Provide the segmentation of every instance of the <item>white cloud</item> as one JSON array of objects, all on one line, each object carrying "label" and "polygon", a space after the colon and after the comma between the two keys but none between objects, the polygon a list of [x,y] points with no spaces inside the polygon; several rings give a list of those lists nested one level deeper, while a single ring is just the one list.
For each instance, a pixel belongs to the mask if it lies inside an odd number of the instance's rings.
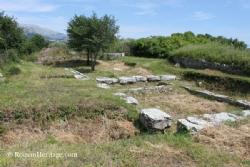
[{"label": "white cloud", "polygon": [[210,20],[216,17],[213,15],[213,14],[201,11],[198,11],[194,12],[192,17],[193,17],[194,20],[201,21]]},{"label": "white cloud", "polygon": [[57,6],[52,4],[44,3],[39,0],[7,0],[9,1],[4,0],[0,0],[0,10],[15,12],[49,12],[54,10],[58,7]]}]

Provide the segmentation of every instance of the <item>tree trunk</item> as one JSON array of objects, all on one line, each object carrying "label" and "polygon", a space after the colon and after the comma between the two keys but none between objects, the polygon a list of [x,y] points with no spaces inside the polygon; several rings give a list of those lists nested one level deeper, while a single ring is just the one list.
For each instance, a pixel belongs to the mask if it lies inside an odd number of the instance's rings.
[{"label": "tree trunk", "polygon": [[96,57],[95,59],[96,55],[95,57],[96,54],[91,54],[91,70],[94,71],[95,71]]},{"label": "tree trunk", "polygon": [[87,64],[89,67],[90,63],[90,53],[91,52],[87,51]]}]

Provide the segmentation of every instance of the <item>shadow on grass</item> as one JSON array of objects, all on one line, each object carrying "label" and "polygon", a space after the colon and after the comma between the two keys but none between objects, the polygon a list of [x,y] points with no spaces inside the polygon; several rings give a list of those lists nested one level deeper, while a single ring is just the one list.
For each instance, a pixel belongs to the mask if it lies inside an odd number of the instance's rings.
[{"label": "shadow on grass", "polygon": [[[89,65],[88,65],[87,60],[77,59],[74,60],[66,60],[58,61],[54,62],[54,66],[56,67],[60,67],[73,68],[85,66],[91,66]],[[98,62],[96,62],[96,65],[98,65]]]},{"label": "shadow on grass", "polygon": [[88,73],[92,73],[93,71],[92,72],[91,67],[79,67],[75,69],[81,73],[86,73],[84,74]]}]

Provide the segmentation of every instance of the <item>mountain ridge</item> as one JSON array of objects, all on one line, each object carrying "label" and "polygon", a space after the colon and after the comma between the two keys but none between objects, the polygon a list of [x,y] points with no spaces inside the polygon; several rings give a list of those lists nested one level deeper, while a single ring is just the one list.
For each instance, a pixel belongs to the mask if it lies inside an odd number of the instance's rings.
[{"label": "mountain ridge", "polygon": [[26,24],[21,24],[20,26],[23,30],[26,36],[27,35],[29,37],[33,36],[35,34],[39,34],[43,36],[47,39],[51,41],[66,41],[67,39],[67,35],[63,33],[58,32],[53,30],[36,25]]}]

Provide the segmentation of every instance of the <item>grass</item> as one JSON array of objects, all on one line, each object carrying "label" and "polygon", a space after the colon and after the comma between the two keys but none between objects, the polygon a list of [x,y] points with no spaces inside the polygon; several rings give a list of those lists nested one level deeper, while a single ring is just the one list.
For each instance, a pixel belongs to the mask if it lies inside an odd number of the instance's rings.
[{"label": "grass", "polygon": [[[113,91],[116,91],[115,87],[110,90],[105,90],[97,88],[95,78],[98,76],[114,76],[114,72],[106,70],[99,69],[95,72],[88,73],[90,80],[84,81],[80,81],[70,77],[68,78],[52,77],[48,79],[42,76],[64,76],[73,75],[61,67],[46,66],[35,64],[30,62],[22,61],[17,67],[21,69],[21,73],[17,75],[8,76],[5,82],[0,84],[0,119],[2,124],[0,124],[0,133],[5,133],[8,129],[12,122],[21,126],[25,126],[26,121],[31,124],[34,122],[47,125],[56,120],[66,120],[71,119],[75,121],[81,120],[77,118],[92,119],[104,115],[111,119],[115,119],[120,117],[119,109],[124,108],[129,112],[121,117],[131,121],[136,121],[138,118],[136,107],[125,104],[125,102],[112,95]],[[230,155],[222,151],[212,149],[206,146],[194,142],[190,136],[170,132],[166,134],[143,134],[127,139],[94,144],[79,143],[71,144],[61,142],[56,140],[54,136],[48,134],[47,139],[38,141],[31,142],[25,145],[19,145],[8,148],[6,147],[1,151],[0,162],[0,166],[36,166],[40,167],[49,166],[132,166],[166,166],[166,164],[178,166],[181,163],[189,163],[185,166],[190,166],[194,165],[203,167],[208,166],[226,166],[232,164],[237,164],[234,166],[247,166],[249,161],[244,161],[239,157]],[[177,68],[166,61],[159,59],[153,59],[129,57],[125,57],[120,60],[124,62],[136,62],[135,67],[142,67],[147,69],[154,74],[175,74],[180,76],[190,69]],[[53,153],[77,153],[78,158],[15,158],[5,154],[9,152],[23,152],[32,153],[36,152]]]},{"label": "grass", "polygon": [[[66,144],[58,142],[49,136],[46,140],[33,143],[27,146],[21,146],[3,151],[0,160],[0,166],[14,166],[18,164],[18,166],[35,166],[39,167],[52,166],[76,166],[129,166],[133,167],[147,165],[141,160],[149,161],[160,156],[160,157],[156,163],[149,166],[165,166],[168,161],[170,166],[176,166],[181,162],[168,160],[168,158],[191,161],[189,162],[198,166],[205,167],[211,166],[216,167],[224,166],[233,162],[240,166],[243,163],[239,157],[234,157],[224,152],[217,151],[193,142],[192,138],[188,136],[179,134],[169,134],[161,135],[163,134],[148,135],[144,135],[125,140],[121,140],[110,143],[96,145],[84,144]],[[7,157],[5,154],[9,152],[21,152],[32,153],[36,152],[51,153],[77,153],[77,158],[72,157],[62,158],[21,158]],[[170,156],[171,150],[179,150],[172,157]],[[150,159],[145,158],[149,156]]]},{"label": "grass", "polygon": [[225,74],[220,72],[212,71],[197,71],[191,70],[189,71],[185,71],[182,76],[183,76],[184,79],[191,80],[204,83],[204,86],[207,88],[214,90],[219,90],[231,92],[231,94],[248,94],[250,91],[250,78],[236,75]]},{"label": "grass", "polygon": [[124,57],[120,59],[125,63],[131,63],[135,62],[137,66],[145,68],[151,71],[155,74],[164,74],[168,73],[171,74],[175,74],[179,75],[180,74],[187,69],[176,68],[170,63],[166,60],[162,59],[148,58],[130,57]]},{"label": "grass", "polygon": [[232,122],[231,121],[224,123],[227,125],[234,128],[238,128],[243,125],[245,125],[249,123],[250,123],[250,120],[248,119],[244,119],[240,120]]},{"label": "grass", "polygon": [[210,62],[215,62],[223,64],[232,65],[236,68],[240,69],[242,74],[249,75],[250,73],[250,52],[247,50],[238,50],[232,47],[227,46],[216,43],[207,43],[209,44],[195,45],[189,45],[172,52],[171,57],[172,59],[176,57],[187,57],[195,59],[204,59]]},{"label": "grass", "polygon": [[245,76],[235,75],[229,74],[214,70],[199,70],[188,68],[181,68],[173,66],[169,61],[161,59],[146,58],[130,57],[125,57],[121,59],[124,62],[135,62],[137,63],[137,67],[142,67],[147,69],[151,71],[155,74],[174,74],[185,80],[191,81],[202,82],[204,87],[211,90],[220,91],[224,92],[233,96],[233,95],[248,96],[248,95],[250,91],[250,78]]},{"label": "grass", "polygon": [[6,120],[13,119],[17,120],[24,119],[33,119],[43,121],[43,119],[54,119],[58,118],[80,116],[88,118],[92,118],[99,115],[103,115],[106,110],[108,111],[117,110],[121,107],[125,108],[130,111],[128,115],[130,119],[136,119],[130,116],[136,116],[135,108],[127,105],[121,100],[114,97],[111,92],[105,90],[97,89],[95,81],[95,77],[102,72],[93,73],[89,74],[91,79],[87,81],[79,81],[73,78],[55,78],[47,79],[40,76],[49,76],[53,74],[57,75],[64,74],[71,75],[62,68],[58,68],[48,67],[27,62],[23,62],[17,66],[22,69],[22,73],[18,75],[8,77],[6,83],[1,83],[0,88],[1,95],[0,96],[0,112],[2,116],[2,120]]}]

